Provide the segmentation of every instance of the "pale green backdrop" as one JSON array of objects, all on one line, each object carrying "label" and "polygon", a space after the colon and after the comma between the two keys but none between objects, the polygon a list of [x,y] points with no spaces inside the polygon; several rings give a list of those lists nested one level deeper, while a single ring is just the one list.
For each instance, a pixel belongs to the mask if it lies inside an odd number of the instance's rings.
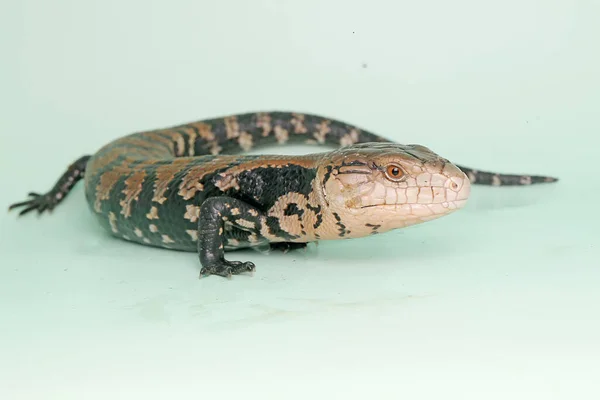
[{"label": "pale green backdrop", "polygon": [[475,188],[465,210],[428,224],[362,240],[322,243],[305,253],[264,255],[249,251],[241,254],[257,262],[256,276],[198,280],[199,263],[195,255],[146,248],[111,239],[94,223],[79,187],[51,216],[19,218],[13,213],[0,212],[0,398],[5,399],[252,399],[525,399],[597,399],[600,351],[600,268],[598,200],[600,195],[597,161],[600,105],[599,2],[590,0],[427,1],[119,1],[3,1],[1,32],[3,43],[0,133],[1,199],[3,209],[32,190],[47,190],[71,161],[126,133],[237,112],[277,109],[311,112],[340,118],[404,143],[420,143],[455,161],[475,168],[555,175],[562,179],[557,185],[526,188]]}]

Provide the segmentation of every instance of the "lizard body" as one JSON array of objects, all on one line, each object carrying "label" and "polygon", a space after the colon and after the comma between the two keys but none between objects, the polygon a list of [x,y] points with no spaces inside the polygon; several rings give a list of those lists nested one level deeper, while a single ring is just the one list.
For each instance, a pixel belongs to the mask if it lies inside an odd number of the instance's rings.
[{"label": "lizard body", "polygon": [[[84,179],[87,203],[100,224],[115,237],[156,247],[198,252],[202,267],[201,274],[227,276],[255,269],[253,262],[226,261],[224,252],[241,248],[264,246],[286,250],[303,247],[308,243],[323,240],[358,238],[439,218],[463,207],[468,198],[471,184],[499,185],[522,185],[557,181],[551,177],[489,173],[455,165],[423,146],[397,144],[375,134],[340,121],[315,115],[281,112],[239,114],[195,122],[164,129],[134,133],[111,142],[90,156],[83,156],[72,164],[47,194],[30,193],[31,199],[14,204],[10,208],[25,207],[20,213],[50,210],[60,203],[79,180]],[[300,142],[334,145],[337,150],[298,156],[237,154],[265,144],[286,144]]]}]

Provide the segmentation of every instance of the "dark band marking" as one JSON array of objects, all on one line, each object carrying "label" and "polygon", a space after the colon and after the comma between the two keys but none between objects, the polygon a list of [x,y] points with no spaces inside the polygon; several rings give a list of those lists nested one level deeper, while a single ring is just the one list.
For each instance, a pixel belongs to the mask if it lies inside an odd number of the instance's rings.
[{"label": "dark band marking", "polygon": [[327,165],[326,168],[323,178],[322,182],[322,186],[324,187],[329,179],[331,175],[333,170],[333,166],[329,165]]},{"label": "dark band marking", "polygon": [[300,220],[304,213],[304,210],[299,209],[297,204],[295,203],[291,203],[285,208],[284,213],[284,215],[289,216],[293,215],[297,215]]},{"label": "dark band marking", "polygon": [[344,161],[342,162],[342,166],[365,166],[369,165],[365,162],[363,162],[358,160],[354,160],[349,162]]},{"label": "dark band marking", "polygon": [[270,234],[275,236],[281,238],[288,240],[291,240],[299,238],[299,236],[291,234],[282,229],[278,218],[273,216],[267,216],[265,222]]},{"label": "dark band marking", "polygon": [[367,227],[370,227],[372,230],[371,235],[374,235],[379,233],[378,230],[381,226],[382,225],[376,224],[372,224],[368,223],[364,225]]},{"label": "dark band marking", "polygon": [[333,215],[337,221],[336,224],[338,227],[340,236],[343,237],[348,233],[346,230],[346,226],[341,222],[341,218],[338,214],[334,212]]},{"label": "dark band marking", "polygon": [[315,207],[308,203],[306,206],[307,209],[311,211],[316,215],[319,215],[321,212],[321,205],[319,205]]},{"label": "dark band marking", "polygon": [[313,225],[313,229],[315,229],[315,230],[319,228],[323,221],[323,217],[320,213],[316,215],[316,221]]},{"label": "dark band marking", "polygon": [[337,170],[339,175],[350,174],[363,174],[368,175],[372,174],[372,170],[371,169],[367,170],[363,169],[364,170],[354,169],[347,169],[344,167],[341,168]]}]

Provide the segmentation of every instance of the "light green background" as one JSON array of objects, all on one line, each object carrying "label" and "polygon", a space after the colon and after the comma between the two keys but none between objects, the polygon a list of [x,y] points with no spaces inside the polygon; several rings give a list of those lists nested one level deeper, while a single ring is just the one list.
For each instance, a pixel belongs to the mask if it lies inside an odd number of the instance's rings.
[{"label": "light green background", "polygon": [[0,135],[1,207],[22,199],[29,190],[47,190],[71,161],[126,133],[237,112],[277,109],[304,111],[337,117],[405,143],[421,143],[455,161],[475,168],[555,175],[562,179],[557,185],[526,188],[474,188],[467,208],[445,218],[409,229],[360,240],[322,243],[305,253],[265,255],[250,251],[238,255],[257,262],[256,276],[197,280],[199,265],[196,255],[147,248],[111,239],[94,223],[79,186],[51,216],[17,219],[15,214],[0,213],[0,399],[128,399],[181,398],[366,399],[600,399],[600,291],[598,142],[600,101],[599,2],[593,0],[417,1],[119,1],[3,1],[1,37],[3,41]]}]

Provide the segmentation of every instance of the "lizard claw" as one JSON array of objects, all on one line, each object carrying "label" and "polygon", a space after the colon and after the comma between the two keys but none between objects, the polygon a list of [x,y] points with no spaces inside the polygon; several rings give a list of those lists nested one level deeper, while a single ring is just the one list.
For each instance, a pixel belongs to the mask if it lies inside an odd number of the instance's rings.
[{"label": "lizard claw", "polygon": [[216,275],[231,279],[233,275],[238,275],[244,272],[250,272],[251,274],[256,270],[255,264],[251,262],[247,262],[233,261],[222,260],[211,264],[202,268],[200,272],[200,278],[211,275]]},{"label": "lizard claw", "polygon": [[51,192],[43,195],[31,191],[28,195],[33,198],[28,200],[12,204],[9,207],[9,211],[20,207],[24,207],[19,213],[20,216],[28,213],[34,210],[38,210],[38,214],[42,214],[45,210],[51,211],[55,207],[58,202],[55,194]]}]

